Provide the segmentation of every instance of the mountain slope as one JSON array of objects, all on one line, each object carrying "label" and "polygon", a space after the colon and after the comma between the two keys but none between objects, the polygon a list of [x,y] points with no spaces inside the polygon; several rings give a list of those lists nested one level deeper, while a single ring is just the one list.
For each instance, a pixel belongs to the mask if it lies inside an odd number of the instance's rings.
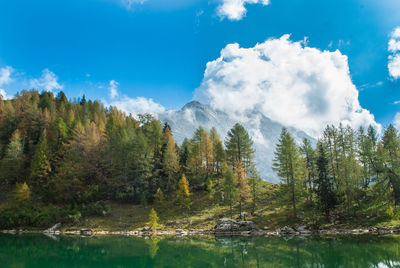
[{"label": "mountain slope", "polygon": [[[202,126],[209,131],[214,126],[220,136],[224,140],[228,131],[238,122],[242,124],[248,131],[254,142],[254,148],[256,152],[256,158],[257,168],[260,174],[263,179],[272,182],[277,182],[280,180],[272,169],[272,163],[274,156],[275,145],[278,141],[281,130],[283,126],[279,123],[271,120],[259,112],[255,111],[250,111],[245,114],[240,116],[234,115],[229,115],[222,111],[214,109],[208,105],[202,104],[196,101],[192,101],[184,106],[181,110],[177,111],[170,110],[157,115],[163,123],[167,122],[172,128],[174,136],[177,142],[181,143],[185,137],[191,138],[198,127]],[[301,142],[302,139],[306,137],[313,141],[314,140],[302,131],[289,127],[288,129],[293,135],[297,142]]]}]

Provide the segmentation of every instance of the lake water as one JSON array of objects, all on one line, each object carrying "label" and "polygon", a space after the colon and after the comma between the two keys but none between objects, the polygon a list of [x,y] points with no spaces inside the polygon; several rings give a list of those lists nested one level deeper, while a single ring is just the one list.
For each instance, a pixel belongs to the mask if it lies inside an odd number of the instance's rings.
[{"label": "lake water", "polygon": [[259,237],[247,238],[243,237],[223,238],[216,237],[146,238],[114,236],[94,237],[64,236],[26,235],[11,235],[1,234],[0,239],[0,267],[150,267],[275,267],[400,267],[400,236],[382,236],[290,237]]}]

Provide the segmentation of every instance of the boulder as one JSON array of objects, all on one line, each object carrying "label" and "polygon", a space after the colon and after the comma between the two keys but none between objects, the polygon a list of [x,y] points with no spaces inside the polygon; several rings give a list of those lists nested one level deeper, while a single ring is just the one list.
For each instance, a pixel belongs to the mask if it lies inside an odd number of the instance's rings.
[{"label": "boulder", "polygon": [[286,226],[282,227],[279,231],[279,233],[284,234],[288,234],[292,235],[297,233],[293,228]]},{"label": "boulder", "polygon": [[80,231],[80,235],[84,235],[89,236],[93,235],[93,230],[89,229],[81,229]]},{"label": "boulder", "polygon": [[48,233],[53,233],[55,230],[60,228],[61,227],[61,223],[58,223],[56,224],[50,228],[46,230],[44,231]]},{"label": "boulder", "polygon": [[219,233],[223,233],[242,232],[249,232],[258,230],[258,227],[251,221],[236,221],[232,219],[222,219],[217,222],[217,224],[214,229],[214,232]]}]

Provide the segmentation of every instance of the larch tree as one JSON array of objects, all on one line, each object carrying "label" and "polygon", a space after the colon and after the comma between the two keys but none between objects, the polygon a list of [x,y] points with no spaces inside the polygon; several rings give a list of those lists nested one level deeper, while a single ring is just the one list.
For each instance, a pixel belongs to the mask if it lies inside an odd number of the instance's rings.
[{"label": "larch tree", "polygon": [[190,197],[189,184],[184,174],[183,173],[180,182],[179,180],[177,192],[178,204],[182,207],[187,208],[185,209],[190,209],[191,203]]},{"label": "larch tree", "polygon": [[236,186],[238,190],[239,200],[239,210],[240,214],[238,215],[242,216],[243,210],[243,205],[246,203],[251,201],[251,190],[249,184],[249,179],[248,179],[245,171],[244,164],[239,160],[237,160],[235,165],[234,167],[234,171],[236,178]]},{"label": "larch tree", "polygon": [[275,171],[277,171],[279,177],[281,178],[286,190],[285,191],[288,196],[288,200],[291,204],[293,209],[293,215],[296,219],[297,215],[297,211],[296,204],[300,196],[301,182],[300,178],[301,178],[303,171],[302,161],[301,160],[299,150],[294,140],[286,128],[283,128],[277,145],[276,146],[275,157],[273,166]]}]

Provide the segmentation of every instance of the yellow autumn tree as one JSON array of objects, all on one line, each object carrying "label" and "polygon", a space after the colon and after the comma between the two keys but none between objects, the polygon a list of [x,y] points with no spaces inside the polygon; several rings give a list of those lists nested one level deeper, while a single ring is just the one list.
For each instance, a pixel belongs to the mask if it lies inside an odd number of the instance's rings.
[{"label": "yellow autumn tree", "polygon": [[149,222],[147,224],[149,225],[151,229],[156,228],[160,225],[158,223],[159,217],[157,215],[156,211],[152,208],[149,215]]},{"label": "yellow autumn tree", "polygon": [[17,183],[16,186],[15,194],[14,195],[15,199],[16,199],[21,202],[30,200],[31,191],[30,190],[29,186],[28,186],[25,181],[24,183]]},{"label": "yellow autumn tree", "polygon": [[243,163],[239,160],[237,160],[234,167],[235,176],[236,176],[237,187],[239,195],[240,213],[241,216],[242,212],[242,207],[243,203],[250,202],[251,202],[251,195],[250,190],[249,181],[246,175]]},{"label": "yellow autumn tree", "polygon": [[191,204],[189,188],[189,184],[187,180],[185,175],[183,174],[178,184],[178,188],[177,192],[178,202],[179,205],[188,209],[190,208]]}]

